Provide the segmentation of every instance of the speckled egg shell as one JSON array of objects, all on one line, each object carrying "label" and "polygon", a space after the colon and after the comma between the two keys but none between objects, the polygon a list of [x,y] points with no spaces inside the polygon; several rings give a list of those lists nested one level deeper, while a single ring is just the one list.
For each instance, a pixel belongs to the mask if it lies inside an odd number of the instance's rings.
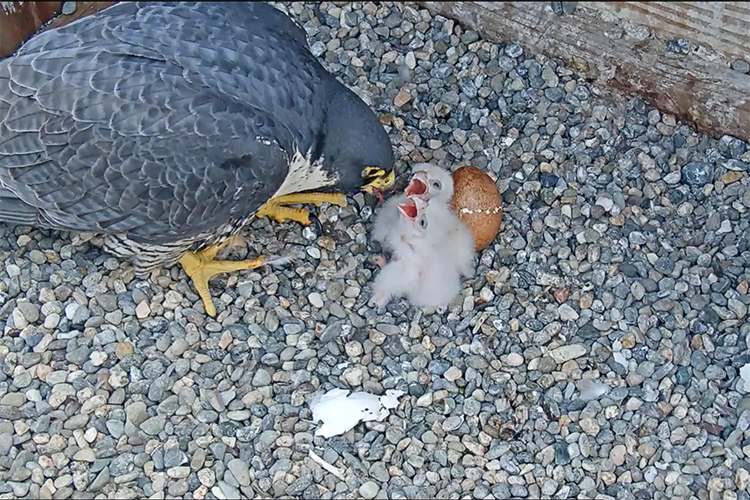
[{"label": "speckled egg shell", "polygon": [[454,192],[451,202],[451,207],[453,211],[471,230],[475,243],[475,249],[478,251],[486,247],[495,237],[501,228],[502,216],[502,197],[496,184],[486,173],[476,167],[464,166],[453,172]]}]

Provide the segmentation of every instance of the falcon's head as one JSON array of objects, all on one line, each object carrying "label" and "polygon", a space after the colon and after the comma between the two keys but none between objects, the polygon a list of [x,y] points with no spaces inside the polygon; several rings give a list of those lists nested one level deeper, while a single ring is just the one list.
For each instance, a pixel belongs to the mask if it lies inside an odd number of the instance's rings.
[{"label": "falcon's head", "polygon": [[323,139],[322,154],[324,159],[323,168],[330,171],[338,180],[335,186],[346,192],[361,190],[377,196],[382,202],[382,192],[393,188],[395,179],[393,150],[389,137],[373,111],[354,93],[342,86],[329,102],[326,118],[325,135]]}]

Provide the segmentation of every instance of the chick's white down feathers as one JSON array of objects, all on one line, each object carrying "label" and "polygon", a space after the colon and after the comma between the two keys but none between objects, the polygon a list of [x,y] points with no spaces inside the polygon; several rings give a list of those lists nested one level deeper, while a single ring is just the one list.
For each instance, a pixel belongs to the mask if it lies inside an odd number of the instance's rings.
[{"label": "chick's white down feathers", "polygon": [[[383,247],[392,253],[392,259],[381,271],[376,278],[373,286],[374,292],[371,302],[380,307],[386,305],[392,298],[406,296],[412,304],[418,307],[446,307],[460,291],[462,277],[469,277],[473,275],[474,244],[470,230],[453,214],[448,205],[453,189],[452,180],[445,183],[445,177],[440,176],[445,170],[434,167],[433,171],[420,178],[424,169],[413,176],[428,185],[426,191],[409,195],[409,189],[403,194],[392,198],[382,206],[374,224],[373,237],[379,241]],[[430,180],[439,179],[442,189],[430,188]]]},{"label": "chick's white down feathers", "polygon": [[422,199],[424,201],[429,201],[434,200],[445,204],[449,204],[454,192],[454,182],[451,172],[436,165],[429,163],[418,163],[413,168],[414,174],[409,185],[406,190],[405,194],[410,197]]},{"label": "chick's white down feathers", "polygon": [[448,205],[454,193],[454,185],[451,173],[445,169],[430,163],[417,163],[412,168],[413,174],[409,184],[404,193],[392,197],[384,203],[378,213],[373,230],[373,236],[375,240],[379,241],[384,249],[390,252],[394,252],[393,239],[396,233],[394,229],[399,219],[398,205],[404,203],[409,199],[418,199],[428,202],[432,200],[438,203]]}]

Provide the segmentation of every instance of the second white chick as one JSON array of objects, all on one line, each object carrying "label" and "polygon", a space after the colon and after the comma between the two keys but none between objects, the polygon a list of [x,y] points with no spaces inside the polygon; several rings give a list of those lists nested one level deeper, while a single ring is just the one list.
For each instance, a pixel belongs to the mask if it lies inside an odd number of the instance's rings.
[{"label": "second white chick", "polygon": [[381,206],[374,222],[372,234],[374,239],[380,242],[381,246],[389,252],[394,252],[394,233],[393,229],[398,222],[399,214],[398,205],[406,202],[407,198],[418,198],[426,202],[433,200],[447,205],[452,197],[454,188],[452,176],[450,172],[432,163],[417,163],[412,167],[413,175],[404,193],[390,198]]},{"label": "second white chick", "polygon": [[[405,191],[407,197],[422,200],[433,206],[436,213],[445,213],[446,210],[450,212],[449,206],[454,193],[454,182],[452,173],[448,170],[431,163],[420,163],[413,166],[415,171],[409,185]],[[454,216],[451,218],[450,231],[445,236],[447,244],[454,252],[454,260],[462,275],[466,277],[473,275],[474,268],[472,263],[475,251],[473,244],[469,245],[468,241],[472,241],[470,230]]]},{"label": "second white chick", "polygon": [[398,222],[392,226],[394,246],[393,259],[385,265],[376,278],[373,287],[374,293],[370,302],[379,307],[385,306],[392,298],[406,296],[413,305],[419,307],[445,307],[460,293],[461,277],[473,275],[473,240],[470,231],[450,210],[446,204],[438,202],[427,203],[420,198],[408,198],[398,205],[399,217]]},{"label": "second white chick", "polygon": [[414,173],[408,186],[405,191],[406,195],[411,198],[419,198],[425,201],[437,201],[445,204],[449,204],[454,192],[454,184],[451,172],[436,165],[431,163],[420,163],[415,165],[412,169]]},{"label": "second white chick", "polygon": [[394,238],[397,233],[394,229],[401,223],[400,219],[401,215],[399,206],[405,204],[414,205],[408,201],[407,195],[403,193],[399,195],[391,197],[382,204],[377,213],[373,224],[372,237],[381,244],[382,248],[390,252],[394,252]]}]

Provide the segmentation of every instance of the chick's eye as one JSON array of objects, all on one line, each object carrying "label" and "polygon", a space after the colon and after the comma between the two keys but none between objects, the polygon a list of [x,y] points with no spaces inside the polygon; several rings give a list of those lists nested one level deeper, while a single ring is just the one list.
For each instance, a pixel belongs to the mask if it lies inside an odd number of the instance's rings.
[{"label": "chick's eye", "polygon": [[419,224],[422,229],[426,229],[428,226],[428,222],[426,218],[427,217],[422,216],[419,221]]},{"label": "chick's eye", "polygon": [[432,179],[431,184],[434,189],[440,190],[442,187],[442,186],[439,180],[433,180]]}]

